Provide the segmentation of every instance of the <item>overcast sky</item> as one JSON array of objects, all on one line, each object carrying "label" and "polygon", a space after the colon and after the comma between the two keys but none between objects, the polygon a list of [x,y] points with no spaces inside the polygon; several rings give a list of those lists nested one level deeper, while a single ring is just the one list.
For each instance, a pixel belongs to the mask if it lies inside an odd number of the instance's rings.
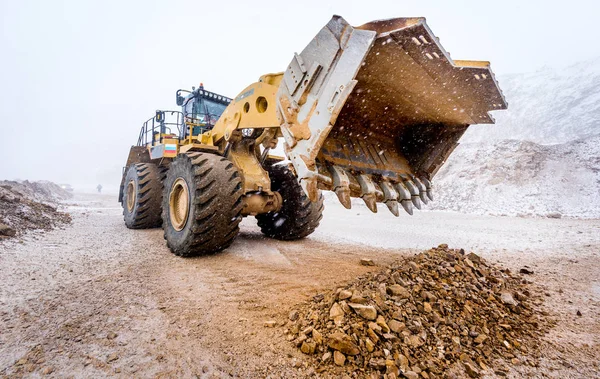
[{"label": "overcast sky", "polygon": [[282,71],[297,51],[301,51],[333,14],[339,14],[354,26],[381,18],[423,16],[454,59],[490,60],[497,75],[535,70],[544,66],[559,67],[600,56],[600,24],[597,19],[600,9],[599,1],[447,1],[349,1],[200,1],[83,1],[23,1],[0,0],[0,141],[0,179],[44,179],[69,183],[79,188],[91,188],[100,182],[107,188],[117,188],[130,145],[135,144],[141,123],[152,116],[155,109],[176,109],[174,91],[204,83],[207,89],[232,97],[264,73]]}]

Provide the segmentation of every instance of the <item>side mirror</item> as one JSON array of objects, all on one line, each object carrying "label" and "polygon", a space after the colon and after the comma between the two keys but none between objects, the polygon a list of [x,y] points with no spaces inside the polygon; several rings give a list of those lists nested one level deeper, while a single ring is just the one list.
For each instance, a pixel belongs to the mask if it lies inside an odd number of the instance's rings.
[{"label": "side mirror", "polygon": [[178,93],[176,95],[176,103],[178,106],[182,106],[184,104],[185,98],[183,97]]}]

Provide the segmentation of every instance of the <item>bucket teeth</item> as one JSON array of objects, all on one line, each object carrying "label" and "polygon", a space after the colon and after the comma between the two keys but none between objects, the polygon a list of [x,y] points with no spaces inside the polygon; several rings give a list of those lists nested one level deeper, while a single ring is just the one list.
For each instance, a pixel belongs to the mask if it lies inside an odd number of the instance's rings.
[{"label": "bucket teeth", "polygon": [[422,208],[421,202],[419,197],[418,195],[416,196],[412,196],[412,202],[417,209],[421,210]]},{"label": "bucket teeth", "polygon": [[428,198],[432,201],[434,200],[433,197],[433,191],[431,182],[426,178],[424,177],[420,179],[424,184],[426,188],[426,193]]},{"label": "bucket teeth", "polygon": [[399,182],[400,183],[395,183],[395,188],[399,196],[399,199],[402,206],[407,213],[411,215],[413,214],[413,209],[410,191],[407,188],[404,184]]},{"label": "bucket teeth", "polygon": [[383,181],[379,184],[383,192],[384,202],[395,217],[399,217],[398,199],[399,195],[390,182],[386,181]]},{"label": "bucket teeth", "polygon": [[416,186],[411,180],[405,178],[404,183],[404,184],[409,191],[411,195],[411,199],[415,207],[420,210],[421,208],[421,204],[419,195],[419,191]]},{"label": "bucket teeth", "polygon": [[426,186],[422,183],[420,179],[416,177],[413,177],[413,180],[416,186],[419,191],[419,195],[422,202],[426,204],[428,204],[429,199],[427,198],[426,191]]},{"label": "bucket teeth", "polygon": [[413,215],[413,205],[411,200],[403,200],[402,199],[401,204],[404,209],[409,215]]},{"label": "bucket teeth", "polygon": [[341,204],[347,209],[351,209],[351,193],[349,185],[350,185],[350,181],[346,172],[341,168],[337,166],[331,166],[330,169],[333,179],[333,188]]},{"label": "bucket teeth", "polygon": [[361,174],[357,176],[357,180],[360,185],[361,189],[361,197],[367,206],[373,213],[377,213],[377,192],[375,184],[369,176],[365,174]]},{"label": "bucket teeth", "polygon": [[390,211],[394,216],[399,217],[399,209],[398,202],[394,200],[390,200],[390,201],[385,202],[386,205]]},{"label": "bucket teeth", "polygon": [[351,201],[350,190],[339,187],[339,188],[335,189],[334,191],[336,194],[341,204],[347,209],[351,209]]}]

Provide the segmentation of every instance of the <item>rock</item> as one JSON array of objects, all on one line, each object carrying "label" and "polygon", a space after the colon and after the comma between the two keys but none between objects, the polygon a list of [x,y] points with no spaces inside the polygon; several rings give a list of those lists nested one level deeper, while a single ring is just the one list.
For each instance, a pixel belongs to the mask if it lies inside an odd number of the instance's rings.
[{"label": "rock", "polygon": [[264,322],[264,327],[269,327],[271,328],[276,326],[277,324],[278,323],[274,320],[268,320]]},{"label": "rock", "polygon": [[408,339],[409,345],[412,347],[419,347],[423,345],[424,343],[424,341],[417,335],[412,335],[408,337]]},{"label": "rock", "polygon": [[391,374],[393,377],[397,377],[399,374],[399,370],[394,361],[389,359],[386,359],[385,363],[386,365],[386,373],[388,376],[389,379]]},{"label": "rock", "polygon": [[472,269],[475,269],[475,267],[473,263],[469,258],[465,258],[464,261],[467,266]]},{"label": "rock", "polygon": [[478,263],[482,262],[480,256],[472,252],[465,257],[468,259],[473,262]]},{"label": "rock", "polygon": [[54,367],[52,366],[47,366],[41,369],[43,370],[40,371],[42,375],[49,375],[53,373],[54,371]]},{"label": "rock", "polygon": [[345,315],[346,314],[351,314],[352,311],[351,310],[346,301],[342,301],[339,303]]},{"label": "rock", "polygon": [[484,342],[488,337],[488,336],[482,333],[483,334],[479,334],[474,340],[474,341],[476,344],[480,344]]},{"label": "rock", "polygon": [[340,332],[335,332],[329,336],[327,343],[328,346],[333,349],[341,352],[347,355],[356,355],[360,353],[359,349],[354,343],[351,337],[344,333]]},{"label": "rock", "polygon": [[338,299],[341,300],[349,299],[352,295],[353,294],[352,291],[346,290],[342,290],[338,295]]},{"label": "rock", "polygon": [[547,218],[559,219],[562,218],[562,214],[558,212],[551,212],[546,215]]},{"label": "rock", "polygon": [[364,266],[375,266],[375,264],[373,260],[368,258],[363,258],[360,260],[360,264]]},{"label": "rock", "polygon": [[398,333],[405,329],[405,324],[396,320],[393,319],[388,322],[388,325],[391,331]]},{"label": "rock", "polygon": [[381,328],[384,333],[388,333],[390,332],[390,328],[386,322],[384,317],[380,315],[378,315],[376,319],[376,324],[381,327]]},{"label": "rock", "polygon": [[301,347],[302,343],[308,339],[308,337],[306,335],[302,334],[300,334],[300,336],[294,340],[293,339],[293,343],[298,347]]},{"label": "rock", "polygon": [[368,325],[369,329],[370,329],[379,334],[383,333],[382,332],[382,328],[377,323],[373,322],[369,322]]},{"label": "rock", "polygon": [[335,350],[333,354],[334,359],[334,363],[339,366],[343,366],[345,364],[346,358],[344,354],[339,351]]},{"label": "rock", "polygon": [[423,303],[424,312],[426,313],[430,313],[432,312],[432,308],[430,303],[426,302]]},{"label": "rock", "polygon": [[316,348],[316,343],[314,342],[310,342],[304,341],[301,346],[301,350],[304,354],[308,354],[309,355],[314,353]]},{"label": "rock", "polygon": [[534,271],[530,270],[527,268],[521,268],[519,271],[520,273],[530,275],[534,274]]},{"label": "rock", "polygon": [[582,316],[582,312],[581,314],[580,310],[577,310],[576,315],[580,317]]},{"label": "rock", "polygon": [[406,372],[407,370],[408,372],[409,364],[407,357],[402,354],[398,354],[397,359],[396,357],[396,362],[402,371]]},{"label": "rock", "polygon": [[4,224],[0,223],[0,236],[13,237],[16,235],[16,231],[8,226]]},{"label": "rock", "polygon": [[369,361],[369,366],[377,370],[382,371],[386,369],[386,360],[382,358],[371,358]]},{"label": "rock", "polygon": [[111,340],[116,338],[118,336],[114,331],[113,333],[112,331],[107,334],[107,339]]},{"label": "rock", "polygon": [[298,310],[294,310],[290,312],[288,317],[290,321],[294,321],[298,320],[299,316],[299,314]]},{"label": "rock", "polygon": [[372,342],[370,338],[366,338],[365,341],[365,346],[368,352],[373,352],[375,347],[374,343]]},{"label": "rock", "polygon": [[408,379],[419,379],[419,375],[416,372],[412,371],[407,371],[403,373],[404,377]]},{"label": "rock", "polygon": [[109,363],[115,361],[119,359],[118,355],[115,353],[110,354],[107,358],[107,363]]},{"label": "rock", "polygon": [[323,343],[323,339],[322,335],[318,330],[314,329],[313,329],[312,333],[312,337],[315,342],[317,345],[321,345]]},{"label": "rock", "polygon": [[344,316],[344,312],[341,306],[336,302],[337,303],[334,303],[330,309],[329,313],[329,317],[331,320],[335,320],[337,318],[342,317]]},{"label": "rock", "polygon": [[355,292],[352,296],[349,301],[351,303],[361,304],[365,304],[368,302],[366,298]]},{"label": "rock", "polygon": [[463,364],[468,375],[472,378],[478,378],[480,375],[479,371],[474,364],[473,364],[469,362],[463,362]]},{"label": "rock", "polygon": [[[387,378],[410,377],[425,379],[437,377],[450,378],[480,376],[498,367],[488,367],[486,362],[509,361],[517,355],[531,352],[551,326],[548,314],[537,310],[544,300],[537,285],[528,281],[522,276],[488,263],[476,254],[443,247],[430,250],[392,264],[378,271],[366,272],[348,284],[347,290],[338,288],[324,292],[324,299],[318,303],[309,302],[299,310],[298,320],[287,325],[289,332],[281,334],[304,353],[319,354],[319,359],[302,361],[301,376],[315,369],[317,375],[337,374],[343,377]],[[348,370],[340,370],[339,363]],[[337,364],[333,356],[336,351]],[[331,315],[337,320],[332,322]]]},{"label": "rock", "polygon": [[518,304],[511,293],[506,291],[502,291],[500,295],[502,302],[507,305],[513,306],[517,306]]},{"label": "rock", "polygon": [[376,344],[379,342],[379,338],[375,332],[370,328],[367,329],[367,334],[370,339]]},{"label": "rock", "polygon": [[392,295],[400,297],[401,299],[405,299],[410,297],[410,293],[407,289],[400,285],[396,284],[387,287],[387,292]]},{"label": "rock", "polygon": [[368,320],[376,320],[377,316],[377,310],[372,306],[354,303],[348,303],[349,306],[360,316]]}]

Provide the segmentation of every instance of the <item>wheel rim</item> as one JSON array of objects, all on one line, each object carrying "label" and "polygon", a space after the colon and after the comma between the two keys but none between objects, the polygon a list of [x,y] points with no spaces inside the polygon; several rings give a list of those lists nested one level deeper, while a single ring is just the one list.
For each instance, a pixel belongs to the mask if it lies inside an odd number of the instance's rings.
[{"label": "wheel rim", "polygon": [[135,184],[133,180],[130,180],[127,186],[127,208],[130,213],[133,212],[134,206],[135,208],[136,195]]},{"label": "wheel rim", "polygon": [[189,199],[190,199],[188,186],[183,178],[176,179],[171,188],[169,199],[169,211],[171,224],[175,230],[180,231],[183,229],[187,221],[189,212]]}]

